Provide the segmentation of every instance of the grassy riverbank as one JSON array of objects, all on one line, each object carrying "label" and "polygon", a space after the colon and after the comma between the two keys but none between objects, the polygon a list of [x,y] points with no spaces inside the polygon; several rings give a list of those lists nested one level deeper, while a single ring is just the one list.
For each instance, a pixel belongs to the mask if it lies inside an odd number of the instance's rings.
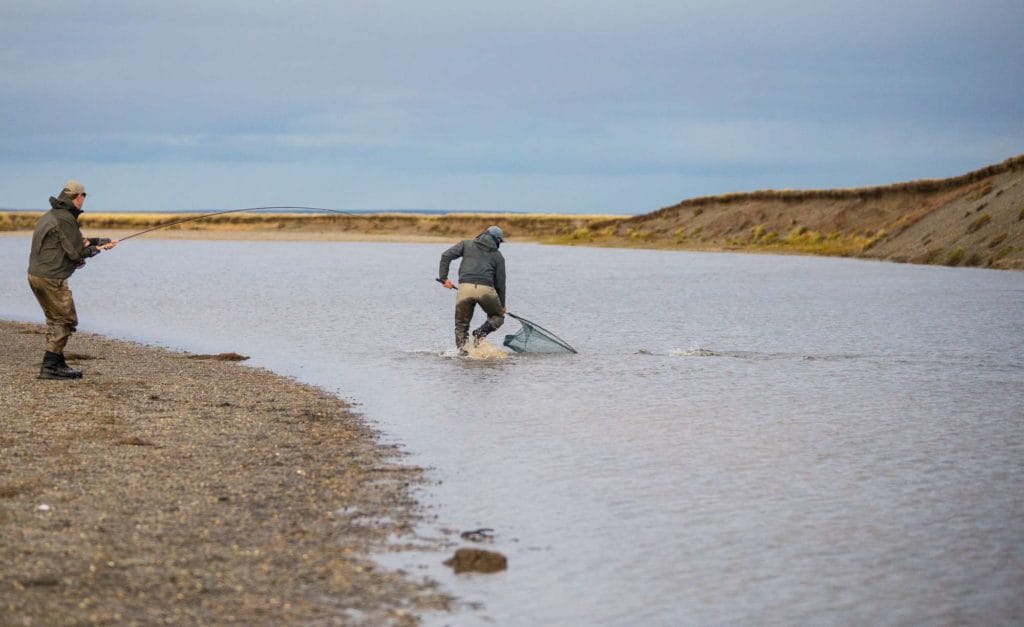
[{"label": "grassy riverbank", "polygon": [[871,188],[797,191],[764,191],[697,198],[639,216],[593,223],[567,236],[558,236],[551,241],[568,244],[701,250],[705,249],[859,257],[912,263],[1024,269],[1024,155],[982,169],[949,179],[915,181]]},{"label": "grassy riverbank", "polygon": [[[471,236],[498,222],[510,240],[570,245],[785,253],[857,257],[914,263],[1024,270],[1024,159],[1023,155],[960,176],[857,189],[760,191],[695,198],[645,214],[632,216],[532,214],[371,214],[350,216],[331,214],[229,214],[175,226],[145,237],[212,237],[238,239],[295,239],[447,242]],[[188,214],[84,213],[82,227],[91,235],[124,235],[169,222]],[[0,232],[24,233],[32,228],[40,212],[0,211]]]},{"label": "grassy riverbank", "polygon": [[[449,214],[437,215],[393,213],[344,215],[325,213],[234,213],[176,225],[143,237],[220,237],[234,239],[320,239],[346,241],[368,240],[381,241],[448,241],[472,236],[499,222],[507,233],[521,240],[542,241],[570,234],[597,222],[608,220],[609,216],[534,214]],[[90,234],[129,234],[196,214],[154,213],[101,213],[86,211],[80,218],[81,227]],[[23,233],[32,229],[41,212],[0,211],[0,231]]]},{"label": "grassy riverbank", "polygon": [[376,433],[339,398],[260,369],[83,334],[76,335],[69,346],[68,361],[86,369],[81,381],[36,380],[44,343],[39,326],[0,321],[0,608],[4,624],[234,624],[257,625],[357,623],[415,625],[420,612],[449,608],[450,600],[431,583],[379,568],[369,557],[372,551],[386,550],[389,536],[409,539],[420,514],[409,488],[422,480],[422,470],[401,464],[395,449],[380,444]]}]

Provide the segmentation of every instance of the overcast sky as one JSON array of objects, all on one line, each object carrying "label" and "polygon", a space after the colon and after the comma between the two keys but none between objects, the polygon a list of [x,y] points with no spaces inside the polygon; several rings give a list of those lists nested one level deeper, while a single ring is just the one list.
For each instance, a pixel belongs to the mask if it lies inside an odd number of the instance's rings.
[{"label": "overcast sky", "polygon": [[757,189],[852,187],[959,174],[1024,152],[1024,1],[846,0],[766,3],[674,0],[497,2],[449,0],[283,2],[270,0],[171,2],[4,0],[0,10],[0,208],[42,208],[68,177],[81,179],[89,192],[88,210],[184,210],[290,204],[366,210],[405,208],[593,213],[643,213],[695,196]]}]

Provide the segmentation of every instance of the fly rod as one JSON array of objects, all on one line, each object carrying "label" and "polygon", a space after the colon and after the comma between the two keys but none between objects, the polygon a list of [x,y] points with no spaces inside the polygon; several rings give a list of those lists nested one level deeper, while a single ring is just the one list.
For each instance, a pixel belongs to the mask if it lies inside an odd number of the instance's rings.
[{"label": "fly rod", "polygon": [[214,216],[233,213],[252,211],[271,210],[299,210],[327,212],[354,217],[358,217],[354,214],[334,209],[316,207],[294,206],[267,206],[265,207],[258,207],[226,210],[178,219],[146,229],[142,231],[128,235],[118,240],[120,242],[154,231],[173,226]]}]

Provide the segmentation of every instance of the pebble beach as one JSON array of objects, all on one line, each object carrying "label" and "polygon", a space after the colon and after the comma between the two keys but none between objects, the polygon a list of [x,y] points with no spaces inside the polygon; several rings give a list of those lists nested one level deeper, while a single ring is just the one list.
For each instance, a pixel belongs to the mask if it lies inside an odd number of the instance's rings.
[{"label": "pebble beach", "polygon": [[403,464],[400,451],[386,444],[343,400],[324,391],[235,361],[238,355],[190,355],[79,332],[65,350],[69,364],[84,370],[84,378],[72,381],[37,380],[44,344],[42,325],[0,321],[0,612],[6,625],[75,624],[417,624],[423,612],[448,610],[453,602],[434,582],[400,571],[388,571],[371,560],[372,553],[425,544],[412,531],[424,515],[412,492],[425,479],[422,469]]}]

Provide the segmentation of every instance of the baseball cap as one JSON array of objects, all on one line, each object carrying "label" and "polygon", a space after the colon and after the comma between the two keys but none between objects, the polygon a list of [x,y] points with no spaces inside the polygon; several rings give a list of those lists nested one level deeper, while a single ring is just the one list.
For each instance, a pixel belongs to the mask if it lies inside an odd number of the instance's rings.
[{"label": "baseball cap", "polygon": [[62,194],[68,197],[73,198],[79,195],[85,195],[85,189],[83,184],[76,180],[69,180],[63,185]]}]

